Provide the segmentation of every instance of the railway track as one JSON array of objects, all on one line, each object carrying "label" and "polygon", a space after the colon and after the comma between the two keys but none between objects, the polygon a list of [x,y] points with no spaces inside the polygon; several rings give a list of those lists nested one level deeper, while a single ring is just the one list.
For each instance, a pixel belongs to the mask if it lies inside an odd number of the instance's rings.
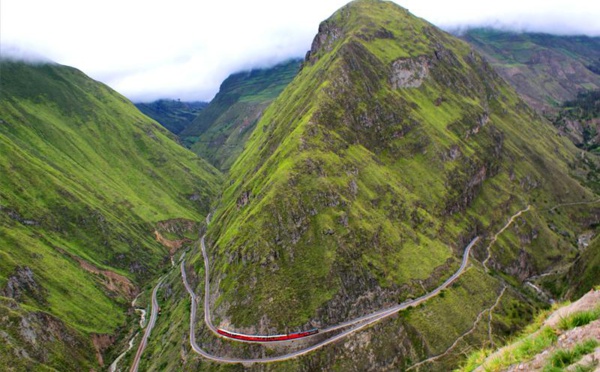
[{"label": "railway track", "polygon": [[[319,334],[342,330],[341,332],[333,336],[308,347],[284,355],[261,358],[243,358],[225,357],[213,355],[204,350],[197,344],[195,336],[195,327],[197,319],[198,298],[189,284],[185,268],[185,263],[183,259],[180,266],[183,283],[191,298],[190,325],[189,339],[192,350],[204,358],[221,363],[239,363],[246,364],[263,363],[283,361],[299,357],[342,339],[393,315],[402,310],[416,306],[438,295],[442,290],[446,288],[466,270],[471,249],[480,240],[477,236],[466,246],[461,264],[458,270],[443,283],[432,291],[418,298],[357,318],[323,329],[319,330]],[[219,329],[214,326],[210,318],[209,298],[208,294],[210,286],[209,277],[210,267],[203,237],[201,241],[202,252],[204,257],[205,269],[204,322],[215,335],[222,337],[223,335],[219,333]],[[251,342],[266,344],[273,341],[253,341]],[[287,340],[282,342],[292,342],[295,340]],[[314,334],[304,338],[314,337]],[[240,340],[234,339],[236,341],[249,342]]]}]

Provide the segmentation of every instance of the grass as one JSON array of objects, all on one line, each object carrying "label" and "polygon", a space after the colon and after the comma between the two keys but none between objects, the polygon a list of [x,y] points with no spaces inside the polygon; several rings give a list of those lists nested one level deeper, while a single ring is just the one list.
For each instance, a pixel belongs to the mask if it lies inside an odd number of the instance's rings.
[{"label": "grass", "polygon": [[591,339],[575,345],[572,349],[560,349],[554,352],[550,357],[548,362],[544,368],[544,372],[551,372],[560,371],[576,362],[586,355],[593,351],[600,345],[600,341],[593,339]]},{"label": "grass", "polygon": [[600,284],[600,239],[596,237],[582,253],[580,258],[575,261],[567,276],[566,280],[568,284],[567,288],[571,288],[568,294],[565,294],[571,298],[578,298],[584,295],[592,287]]},{"label": "grass", "polygon": [[560,319],[558,327],[562,330],[566,330],[586,325],[600,318],[600,307],[592,310],[579,312],[570,315],[566,317]]},{"label": "grass", "polygon": [[464,365],[460,367],[460,371],[472,371],[481,365],[487,371],[499,371],[511,365],[528,360],[542,351],[554,343],[558,337],[556,331],[549,327],[543,327],[537,334],[523,337],[514,342],[510,350],[503,353],[501,355],[490,360],[486,360],[492,351],[488,350],[481,350],[469,356]]},{"label": "grass", "polygon": [[[406,315],[407,322],[418,330],[425,340],[430,355],[437,355],[442,353],[462,334],[471,328],[478,315],[483,309],[491,307],[496,300],[498,293],[498,282],[489,277],[481,270],[471,268],[448,289],[438,296],[428,301],[420,307],[409,311]],[[502,302],[508,303],[506,299]],[[525,314],[520,314],[525,318]],[[475,338],[479,337],[475,334]]]},{"label": "grass", "polygon": [[[459,371],[472,371],[481,366],[487,371],[498,371],[511,365],[528,361],[534,356],[554,344],[560,331],[565,331],[588,324],[600,318],[600,308],[588,311],[577,312],[561,319],[556,330],[543,325],[548,316],[556,309],[567,304],[555,305],[551,309],[541,312],[530,325],[523,330],[520,335],[508,343],[507,349],[493,359],[488,359],[493,350],[481,349],[471,354],[460,368]],[[593,349],[598,346],[598,341],[594,340],[570,350],[561,350],[556,354],[556,364],[563,360],[571,360],[570,364],[577,360],[583,355],[589,353],[589,349]],[[554,354],[551,358],[552,365],[547,366],[549,372],[562,366],[554,365]]]},{"label": "grass", "polygon": [[255,126],[263,111],[281,92],[294,77],[298,71],[301,60],[292,60],[267,69],[262,69],[236,73],[228,77],[222,84],[219,92],[211,102],[181,134],[184,143],[200,156],[222,170],[228,170],[242,151],[245,143]]},{"label": "grass", "polygon": [[[19,316],[26,320],[41,311],[56,317],[61,329],[78,333],[74,361],[95,369],[95,354],[89,347],[91,334],[113,334],[125,321],[125,309],[130,299],[111,286],[104,276],[87,272],[73,256],[97,268],[125,276],[134,286],[141,286],[164,267],[167,251],[156,242],[152,234],[157,222],[179,217],[201,222],[208,211],[210,201],[218,191],[221,177],[218,171],[177,144],[173,136],[155,122],[143,115],[125,98],[74,69],[54,64],[33,65],[2,61],[0,108],[2,122],[0,129],[0,191],[0,286],[4,286],[26,267],[31,273],[32,283],[20,285],[21,290],[16,296],[22,307]],[[50,367],[67,370],[64,363],[67,349],[58,346],[50,348],[46,364]],[[19,335],[10,340],[12,347],[20,348],[28,342]]]},{"label": "grass", "polygon": [[[278,330],[304,325],[343,290],[353,299],[368,291],[400,290],[408,297],[424,291],[418,281],[435,282],[456,263],[463,249],[458,242],[469,231],[484,231],[492,234],[505,224],[507,217],[530,204],[529,198],[554,201],[566,190],[574,190],[570,195],[592,198],[591,194],[569,176],[568,163],[577,151],[538,119],[480,58],[471,56],[469,46],[441,32],[390,3],[358,0],[334,15],[326,22],[334,37],[328,47],[313,51],[298,75],[266,109],[229,173],[227,184],[208,233],[209,248],[215,258],[214,274],[223,278],[218,306],[229,304],[228,316],[234,325],[249,326],[260,323],[265,315]],[[493,246],[494,259],[504,268],[516,268],[524,254],[530,266],[539,271],[558,260],[569,260],[574,251],[570,240],[549,230],[547,218],[535,209],[511,226]],[[442,44],[447,57],[431,68],[431,75],[420,88],[392,89],[389,82],[391,60],[421,56]],[[575,212],[567,211],[551,221],[563,230],[572,231]],[[351,309],[338,309],[341,319]],[[482,173],[486,181],[474,182]],[[358,284],[345,277],[360,278]],[[458,155],[453,161],[449,154],[453,151]]]}]

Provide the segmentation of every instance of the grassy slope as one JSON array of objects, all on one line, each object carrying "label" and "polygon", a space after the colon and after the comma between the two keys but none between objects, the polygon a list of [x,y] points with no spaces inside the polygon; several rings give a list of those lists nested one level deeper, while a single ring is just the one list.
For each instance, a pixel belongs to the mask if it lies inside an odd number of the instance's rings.
[{"label": "grassy slope", "polygon": [[600,71],[597,67],[600,63],[600,38],[596,37],[574,36],[561,36],[542,34],[505,32],[489,29],[474,29],[467,32],[463,37],[489,59],[491,63],[507,81],[511,83],[516,89],[536,109],[547,111],[551,111],[561,102],[575,98],[576,94],[583,90],[600,89]]},{"label": "grassy slope", "polygon": [[[478,370],[488,371],[492,372],[513,370],[518,367],[527,370],[541,370],[541,364],[544,371],[564,371],[569,365],[574,364],[585,354],[591,354],[598,345],[598,341],[594,339],[593,332],[585,332],[579,335],[574,335],[579,327],[584,327],[600,318],[600,304],[594,299],[598,296],[592,290],[579,301],[572,303],[554,304],[551,310],[540,312],[535,318],[518,336],[511,339],[502,347],[489,349],[482,349],[470,353],[467,360],[456,371],[464,372]],[[587,371],[595,371],[598,366],[598,361],[593,358],[591,363],[581,363],[580,369],[572,367],[568,370]],[[540,357],[543,363],[538,362],[534,364],[527,364]],[[564,348],[564,345],[576,345],[572,348]]]},{"label": "grassy slope", "polygon": [[148,103],[136,103],[135,105],[141,112],[154,119],[170,131],[175,134],[179,133],[190,125],[201,111],[209,104],[205,102],[184,102],[172,100],[166,100],[162,99]]},{"label": "grassy slope", "polygon": [[600,85],[600,38],[581,36],[563,36],[533,33],[515,33],[489,29],[473,29],[466,32],[462,37],[477,49],[532,107],[551,120],[561,133],[574,142],[576,146],[592,153],[581,157],[583,167],[587,169],[586,184],[596,191],[599,190],[599,160],[597,156],[598,138],[598,93]]},{"label": "grassy slope", "polygon": [[182,140],[190,146],[194,152],[206,159],[219,168],[226,170],[230,167],[241,152],[246,141],[266,107],[276,98],[297,73],[300,63],[297,59],[266,69],[255,70],[233,74],[224,81],[219,92],[204,111],[181,133]]},{"label": "grassy slope", "polygon": [[567,282],[565,287],[569,289],[568,298],[579,298],[588,291],[591,287],[600,285],[600,238],[596,237],[590,244],[581,254],[570,269],[567,275]]},{"label": "grassy slope", "polygon": [[[138,284],[155,275],[168,254],[152,237],[155,222],[179,217],[201,221],[209,210],[209,200],[219,191],[220,173],[188,150],[181,148],[167,131],[138,111],[130,102],[107,87],[90,79],[76,69],[48,64],[35,66],[3,61],[1,65],[0,128],[0,229],[0,291],[19,267],[29,267],[40,290],[25,289],[19,297],[21,311],[32,315],[43,310],[64,322],[62,326],[78,335],[80,344],[89,344],[88,336],[93,333],[112,333],[123,323],[125,298],[117,292],[109,292],[101,283],[103,278],[84,271],[76,261],[68,256],[76,256],[97,267],[121,274]],[[26,339],[15,336],[14,347],[30,348]],[[43,362],[61,369],[60,358],[51,357]],[[95,363],[93,355],[83,353],[88,360],[77,360],[82,365]]]},{"label": "grassy slope", "polygon": [[[574,256],[573,242],[549,229],[545,207],[564,199],[591,200],[592,194],[568,176],[576,149],[536,116],[468,45],[415,18],[389,2],[355,1],[322,24],[310,58],[296,78],[265,112],[230,173],[230,181],[209,232],[215,262],[213,280],[219,283],[220,296],[214,308],[219,320],[231,321],[233,326],[271,332],[309,327],[312,320],[331,324],[366,310],[422,293],[457,267],[460,255],[469,236],[498,230],[511,214],[531,203],[540,207],[522,219],[518,229],[509,229],[493,253],[496,268],[522,277]],[[428,56],[430,75],[420,88],[393,89],[389,82],[392,62],[400,58]],[[586,223],[567,213],[553,217],[552,224],[572,233]],[[366,293],[374,294],[369,302],[359,298]],[[456,148],[460,156],[454,160],[448,156]],[[485,182],[477,186],[480,173],[485,172]]]}]

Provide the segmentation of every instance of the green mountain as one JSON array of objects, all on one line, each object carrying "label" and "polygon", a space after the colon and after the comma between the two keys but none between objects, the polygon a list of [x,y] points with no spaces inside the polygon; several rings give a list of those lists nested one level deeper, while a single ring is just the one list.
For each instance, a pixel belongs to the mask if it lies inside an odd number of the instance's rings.
[{"label": "green mountain", "polygon": [[[563,36],[534,33],[515,33],[489,29],[474,29],[464,33],[463,38],[480,51],[497,70],[529,104],[549,119],[561,133],[572,141],[581,151],[581,161],[587,169],[584,183],[597,192],[600,191],[600,159],[598,155],[600,120],[600,38],[581,36]],[[543,282],[558,296],[566,295],[570,298],[583,294],[594,281],[593,276],[600,256],[595,244],[583,249],[583,252],[565,278],[562,270],[558,275],[548,276]]]},{"label": "green mountain", "polygon": [[577,258],[574,263],[570,268],[566,276],[566,282],[563,288],[568,293],[563,293],[568,298],[578,298],[585,294],[591,287],[600,285],[600,237],[592,235],[593,239],[588,242],[582,242],[583,249],[581,254]]},{"label": "green mountain", "polygon": [[294,77],[297,74],[301,60],[291,60],[285,63],[266,69],[260,69],[237,73],[230,76],[223,82],[218,93],[210,103],[180,135],[182,139],[195,153],[211,162],[215,166],[223,170],[228,170],[242,150],[244,145],[264,110],[281,92]]},{"label": "green mountain", "polygon": [[209,104],[205,102],[183,102],[179,100],[168,100],[163,99],[148,103],[136,103],[135,105],[141,112],[157,121],[171,132],[177,134],[189,126],[203,109]]},{"label": "green mountain", "polygon": [[[573,260],[578,251],[576,237],[599,219],[593,204],[579,204],[561,209],[560,214],[549,211],[559,203],[592,201],[595,195],[576,180],[585,176],[575,147],[525,104],[508,84],[468,44],[415,17],[390,1],[356,0],[322,23],[301,71],[264,112],[229,173],[227,184],[208,231],[207,243],[210,251],[214,322],[229,329],[261,334],[274,333],[332,325],[422,295],[443,282],[459,266],[466,244],[477,236],[481,236],[471,259],[472,266],[444,295],[360,334],[340,346],[325,349],[286,367],[297,369],[318,368],[348,370],[405,368],[423,359],[440,355],[422,368],[443,371],[455,365],[461,350],[451,345],[462,340],[463,346],[498,341],[524,324],[539,304],[521,283],[528,278]],[[480,322],[485,314],[491,321]],[[216,349],[230,350],[229,344]],[[196,259],[198,271],[203,261]]]},{"label": "green mountain", "polygon": [[598,137],[598,132],[600,124],[600,90],[580,92],[575,99],[564,102],[561,106],[557,116],[553,120],[555,126],[571,139],[577,147],[594,153],[599,154],[600,140]]},{"label": "green mountain", "polygon": [[[215,168],[177,144],[173,135],[137,110],[127,99],[75,69],[55,64],[28,64],[2,60],[0,66],[0,235],[0,364],[14,370],[98,370],[104,350],[128,319],[129,304],[142,287],[169,263],[169,251],[155,240],[161,232],[172,239],[185,232],[176,225],[194,226],[205,218],[211,201],[220,189],[221,175]],[[197,233],[187,228],[185,234]]]},{"label": "green mountain", "polygon": [[538,33],[516,33],[490,29],[471,29],[461,36],[477,49],[508,82],[512,84],[515,88],[532,107],[551,116],[555,114],[558,106],[565,101],[574,99],[582,91],[600,89],[600,38],[583,36],[563,36]]}]

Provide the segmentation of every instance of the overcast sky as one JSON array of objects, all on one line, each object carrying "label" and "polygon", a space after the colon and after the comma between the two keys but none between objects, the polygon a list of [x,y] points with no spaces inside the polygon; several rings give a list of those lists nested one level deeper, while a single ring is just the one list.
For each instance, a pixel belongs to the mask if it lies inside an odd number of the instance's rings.
[{"label": "overcast sky", "polygon": [[[345,4],[347,0],[138,0],[0,0],[0,52],[2,56],[18,55],[24,58],[43,56],[59,63],[76,67],[92,77],[105,83],[134,101],[146,101],[162,98],[208,101],[213,97],[222,81],[231,73],[245,69],[268,66],[292,57],[303,57],[308,49],[321,21]],[[505,0],[501,1],[443,0],[394,0],[415,14],[445,29],[460,27],[490,25],[510,29],[566,34],[584,34],[600,37],[600,0]]]}]

